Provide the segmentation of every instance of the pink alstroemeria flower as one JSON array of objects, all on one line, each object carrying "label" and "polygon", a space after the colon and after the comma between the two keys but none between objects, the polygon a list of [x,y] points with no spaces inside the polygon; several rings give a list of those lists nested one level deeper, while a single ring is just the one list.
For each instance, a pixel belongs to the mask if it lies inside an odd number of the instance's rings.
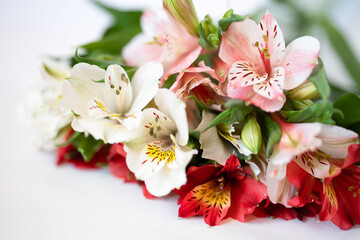
[{"label": "pink alstroemeria flower", "polygon": [[306,36],[296,39],[285,48],[285,44],[281,30],[275,19],[271,14],[267,12],[258,25],[253,21],[249,19],[239,22],[233,22],[223,36],[219,54],[220,58],[230,66],[231,66],[228,74],[228,95],[232,98],[240,99],[248,102],[268,112],[274,112],[280,110],[285,102],[286,98],[283,91],[295,88],[305,81],[310,74],[317,63],[317,59],[320,47],[319,41],[315,38]]},{"label": "pink alstroemeria flower", "polygon": [[186,110],[189,124],[190,128],[194,129],[198,126],[201,121],[201,113],[199,113],[198,108],[194,101],[188,98],[189,96],[193,96],[209,107],[217,110],[221,110],[221,105],[226,102],[225,97],[227,94],[219,86],[214,83],[206,76],[201,73],[207,73],[212,77],[216,79],[221,79],[217,75],[214,69],[209,67],[205,66],[204,62],[200,62],[198,67],[190,67],[180,72],[176,79],[175,83],[171,86],[170,90],[174,92],[177,96],[180,99],[186,103]]},{"label": "pink alstroemeria flower", "polygon": [[190,34],[183,25],[176,21],[166,10],[162,11],[148,10],[143,13],[141,20],[141,24],[143,32],[135,37],[129,44],[124,47],[123,54],[125,60],[128,65],[135,66],[140,66],[147,62],[152,61],[162,62],[164,68],[164,75],[163,79],[172,74],[187,68],[194,62],[199,55],[202,49],[198,44],[198,39]]}]

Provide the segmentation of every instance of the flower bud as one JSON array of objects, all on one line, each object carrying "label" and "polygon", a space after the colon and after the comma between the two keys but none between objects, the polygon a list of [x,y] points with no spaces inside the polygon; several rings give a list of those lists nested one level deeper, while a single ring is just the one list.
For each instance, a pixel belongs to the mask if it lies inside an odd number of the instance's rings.
[{"label": "flower bud", "polygon": [[252,115],[246,118],[242,131],[241,132],[241,139],[246,147],[255,154],[259,153],[261,149],[262,143],[262,137],[260,125],[259,125],[254,116],[253,117]]},{"label": "flower bud", "polygon": [[293,101],[292,103],[295,109],[300,110],[306,109],[307,108],[312,105],[313,105],[313,102],[310,100],[300,100],[298,101]]},{"label": "flower bud", "polygon": [[218,29],[213,23],[211,18],[208,14],[200,24],[200,28],[199,30],[200,36],[199,45],[201,45],[204,49],[211,50],[217,50],[220,44],[220,40],[218,32]]},{"label": "flower bud", "polygon": [[320,95],[316,88],[316,87],[313,83],[309,81],[305,81],[304,83],[297,87],[291,90],[287,91],[287,97],[292,100],[307,100],[316,99],[320,97]]},{"label": "flower bud", "polygon": [[168,11],[168,13],[172,16],[179,22],[186,27],[187,31],[192,35],[198,37],[198,29],[199,23],[198,19],[192,0],[164,0],[163,3],[164,8]]}]

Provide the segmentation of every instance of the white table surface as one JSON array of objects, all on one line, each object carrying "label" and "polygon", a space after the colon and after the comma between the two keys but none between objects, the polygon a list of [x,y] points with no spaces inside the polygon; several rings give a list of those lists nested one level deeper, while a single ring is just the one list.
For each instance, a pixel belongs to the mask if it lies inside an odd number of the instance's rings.
[{"label": "white table surface", "polygon": [[[148,200],[144,198],[140,186],[133,184],[126,184],[111,175],[107,169],[91,171],[81,171],[70,165],[55,167],[55,154],[39,152],[35,146],[32,132],[21,124],[22,120],[17,117],[19,104],[23,101],[26,94],[26,86],[38,77],[39,56],[44,53],[63,56],[71,55],[78,45],[97,39],[110,19],[88,1],[65,0],[61,1],[22,1],[0,0],[0,74],[1,78],[0,97],[0,240],[23,239],[45,240],[84,239],[88,240],[97,239],[247,239],[360,239],[360,226],[343,232],[330,222],[319,222],[315,219],[308,219],[303,222],[296,220],[286,221],[279,219],[254,219],[247,223],[242,223],[232,220],[227,220],[217,227],[208,227],[201,217],[182,219],[177,218],[178,206],[174,195],[160,199]],[[199,15],[204,15],[206,11],[213,13],[218,10],[224,13],[226,5],[216,7],[217,1],[194,0],[195,4],[204,6]],[[136,6],[161,5],[161,1],[132,0],[116,2],[120,6]],[[356,36],[351,31],[347,31],[348,36]],[[352,39],[357,45],[359,50],[359,42]]]}]

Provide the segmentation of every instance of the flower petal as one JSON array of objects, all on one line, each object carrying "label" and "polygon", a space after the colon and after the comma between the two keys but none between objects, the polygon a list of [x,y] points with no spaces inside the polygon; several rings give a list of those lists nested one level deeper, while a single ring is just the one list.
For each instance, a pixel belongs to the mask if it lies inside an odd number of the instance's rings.
[{"label": "flower petal", "polygon": [[135,113],[142,110],[153,98],[156,94],[159,88],[159,80],[163,73],[163,68],[161,64],[157,62],[148,62],[138,69],[134,75],[132,79],[131,83],[133,90],[133,102],[131,107],[128,113]]},{"label": "flower petal", "polygon": [[105,101],[109,106],[112,109],[113,113],[125,114],[129,109],[131,105],[133,98],[133,94],[132,87],[127,74],[121,66],[117,65],[110,65],[107,69],[105,77],[104,97]]},{"label": "flower petal", "polygon": [[284,89],[288,90],[296,87],[303,83],[309,76],[317,63],[317,60],[320,48],[320,42],[316,38],[308,36],[303,36],[305,37],[298,38],[293,41],[286,47],[285,56],[282,65],[285,69],[286,80],[284,84]]},{"label": "flower petal", "polygon": [[230,207],[231,203],[230,195],[231,189],[230,187],[225,188],[224,190],[220,190],[218,182],[217,183],[216,179],[210,181],[203,184],[197,186],[190,191],[185,197],[179,209],[179,217],[187,217],[194,216],[203,215],[205,222],[211,226],[218,225],[220,222],[226,215]]},{"label": "flower petal", "polygon": [[[245,215],[253,213],[257,206],[262,200],[267,198],[266,186],[262,183],[254,179],[250,179],[245,177],[240,181],[238,181],[231,186],[231,208],[229,209],[228,216],[245,223]],[[251,175],[251,171],[249,167],[245,167],[244,170],[247,173]]]},{"label": "flower petal", "polygon": [[238,61],[234,63],[229,71],[228,75],[228,79],[231,84],[232,87],[243,87],[253,85],[257,83],[261,83],[267,79],[268,75],[267,73],[261,76],[258,75],[255,70],[255,66],[250,62],[244,61]]},{"label": "flower petal", "polygon": [[246,19],[240,22],[234,22],[229,26],[228,30],[224,33],[219,51],[219,57],[225,62],[229,65],[233,65],[236,61],[247,61],[253,63],[258,69],[257,73],[265,73],[264,65],[260,56],[258,48],[255,45],[256,42],[260,42],[260,44],[263,44],[263,37],[260,29],[254,21],[249,19]]},{"label": "flower petal", "polygon": [[310,174],[317,178],[322,179],[329,176],[330,164],[328,160],[324,157],[317,156],[316,153],[312,152],[309,151],[301,154],[294,157],[293,160],[295,162],[302,168]]},{"label": "flower petal", "polygon": [[172,119],[175,123],[177,128],[176,135],[176,140],[181,146],[185,146],[187,143],[189,138],[187,118],[185,108],[186,107],[184,103],[178,99],[174,93],[167,89],[160,89],[154,99],[156,104],[159,108],[159,110]]},{"label": "flower petal", "polygon": [[270,55],[269,60],[270,58],[271,67],[273,68],[279,66],[280,66],[284,56],[285,48],[285,44],[282,32],[275,18],[268,12],[262,17],[262,18],[259,24],[260,27],[262,32],[263,36],[266,36],[267,41],[264,42],[266,42],[266,46]]},{"label": "flower petal", "polygon": [[102,83],[95,82],[104,79],[105,71],[97,66],[84,63],[79,63],[74,66],[69,75],[63,86],[63,97],[62,101],[70,108],[76,113],[84,117],[88,116],[87,109],[88,103],[93,97],[102,98],[102,87],[105,85]]},{"label": "flower petal", "polygon": [[256,82],[253,86],[254,91],[258,94],[264,97],[272,100],[273,99],[277,99],[281,100],[285,99],[285,96],[282,89],[283,84],[285,79],[284,68],[280,67],[278,67],[273,69],[274,74],[273,75],[268,81],[264,81],[257,83]]},{"label": "flower petal", "polygon": [[349,146],[357,141],[358,135],[354,132],[338,126],[333,125],[321,124],[321,130],[318,136],[322,141],[322,145],[318,148],[327,154],[332,155],[332,158],[345,158],[348,152]]},{"label": "flower petal", "polygon": [[131,140],[137,136],[137,131],[131,130],[128,129],[114,120],[106,119],[90,119],[84,118],[86,119],[78,118],[80,119],[75,118],[72,123],[72,128],[76,131],[82,132],[89,133],[96,139],[101,139],[106,143],[110,143],[110,144],[123,142]]},{"label": "flower petal", "polygon": [[203,132],[215,117],[215,115],[206,111],[203,111],[202,116],[202,120],[197,129],[196,130],[201,132],[199,141],[201,145],[201,149],[203,149],[202,157],[207,159],[214,160],[223,165],[227,162],[226,161],[231,155],[234,151],[233,147],[226,140],[221,138],[216,127],[213,127]]}]

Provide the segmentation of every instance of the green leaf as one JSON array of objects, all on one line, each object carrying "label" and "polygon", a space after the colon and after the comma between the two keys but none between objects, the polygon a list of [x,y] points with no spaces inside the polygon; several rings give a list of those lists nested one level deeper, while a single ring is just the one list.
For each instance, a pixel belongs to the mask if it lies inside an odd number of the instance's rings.
[{"label": "green leaf", "polygon": [[123,28],[119,28],[116,32],[114,32],[111,34],[107,35],[103,38],[101,40],[86,44],[81,46],[81,48],[83,48],[90,52],[96,50],[100,50],[104,52],[115,54],[120,54],[123,47],[136,35],[141,32],[141,30],[140,26],[136,24],[133,24]]},{"label": "green leaf", "polygon": [[353,93],[346,93],[340,97],[334,102],[333,107],[341,111],[342,115],[338,113],[334,113],[334,119],[338,125],[346,127],[360,122],[360,96]]},{"label": "green leaf", "polygon": [[231,124],[235,122],[240,122],[244,120],[247,114],[249,114],[252,110],[251,106],[246,106],[244,102],[240,100],[231,100],[224,105],[229,108],[218,115],[217,115],[209,125],[204,131],[205,131],[210,128],[218,125],[222,123]]},{"label": "green leaf", "polygon": [[113,8],[97,1],[94,3],[112,15],[113,19],[113,23],[111,27],[107,29],[103,35],[102,39],[91,43],[86,44],[80,47],[85,49],[89,52],[96,51],[100,51],[119,55],[123,47],[136,35],[141,32],[140,19],[142,12],[140,11],[124,11]]},{"label": "green leaf", "polygon": [[194,101],[196,104],[200,112],[202,112],[204,110],[210,111],[210,109],[202,102],[194,96],[188,96],[187,99],[191,99],[194,100]]},{"label": "green leaf", "polygon": [[323,65],[322,61],[319,57],[318,59],[319,63],[316,65],[309,78],[307,79],[314,84],[322,99],[329,99],[331,92],[330,86],[328,81],[324,66]]},{"label": "green leaf", "polygon": [[76,49],[75,53],[74,58],[77,63],[84,62],[90,64],[96,65],[102,68],[106,69],[109,65],[114,64],[119,64],[119,65],[123,64],[122,60],[121,62],[116,60],[115,61],[107,60],[101,60],[93,58],[91,58],[80,56],[78,54],[78,49]]},{"label": "green leaf", "polygon": [[281,111],[282,115],[283,113],[287,119],[287,121],[292,123],[309,122],[317,122],[329,124],[334,124],[334,121],[332,119],[333,110],[332,106],[330,102],[325,100],[322,100],[302,110],[292,111]]},{"label": "green leaf", "polygon": [[135,22],[139,21],[140,18],[142,14],[142,11],[125,11],[114,8],[104,4],[98,1],[94,1],[95,4],[107,12],[112,15],[113,18],[116,25],[125,27]]},{"label": "green leaf", "polygon": [[204,131],[208,130],[210,128],[218,125],[222,123],[228,122],[230,120],[231,112],[232,111],[230,108],[226,110],[215,117],[212,121],[207,127]]},{"label": "green leaf", "polygon": [[170,88],[174,83],[175,82],[178,75],[178,73],[176,74],[174,74],[170,76],[169,77],[164,83],[162,86],[162,88],[165,88],[170,89]]},{"label": "green leaf", "polygon": [[58,146],[66,146],[70,144],[72,144],[75,149],[79,152],[80,152],[85,162],[89,162],[98,151],[104,146],[104,142],[103,141],[94,139],[91,135],[85,136],[85,133],[75,132],[67,142]]},{"label": "green leaf", "polygon": [[349,44],[339,30],[331,23],[327,17],[323,16],[320,22],[337,54],[357,85],[357,89],[360,90],[360,64]]},{"label": "green leaf", "polygon": [[222,32],[225,32],[229,27],[232,22],[242,21],[246,18],[239,15],[233,13],[233,9],[229,9],[224,15],[222,19],[218,22],[219,28]]},{"label": "green leaf", "polygon": [[56,145],[56,147],[62,147],[66,146],[70,144],[78,137],[79,137],[80,134],[81,136],[81,132],[75,132],[65,143]]},{"label": "green leaf", "polygon": [[258,120],[261,127],[261,130],[264,144],[265,144],[266,154],[267,158],[271,156],[274,145],[276,144],[280,141],[282,132],[281,131],[280,127],[272,118],[265,114],[265,113],[262,112],[257,114],[259,114]]}]

